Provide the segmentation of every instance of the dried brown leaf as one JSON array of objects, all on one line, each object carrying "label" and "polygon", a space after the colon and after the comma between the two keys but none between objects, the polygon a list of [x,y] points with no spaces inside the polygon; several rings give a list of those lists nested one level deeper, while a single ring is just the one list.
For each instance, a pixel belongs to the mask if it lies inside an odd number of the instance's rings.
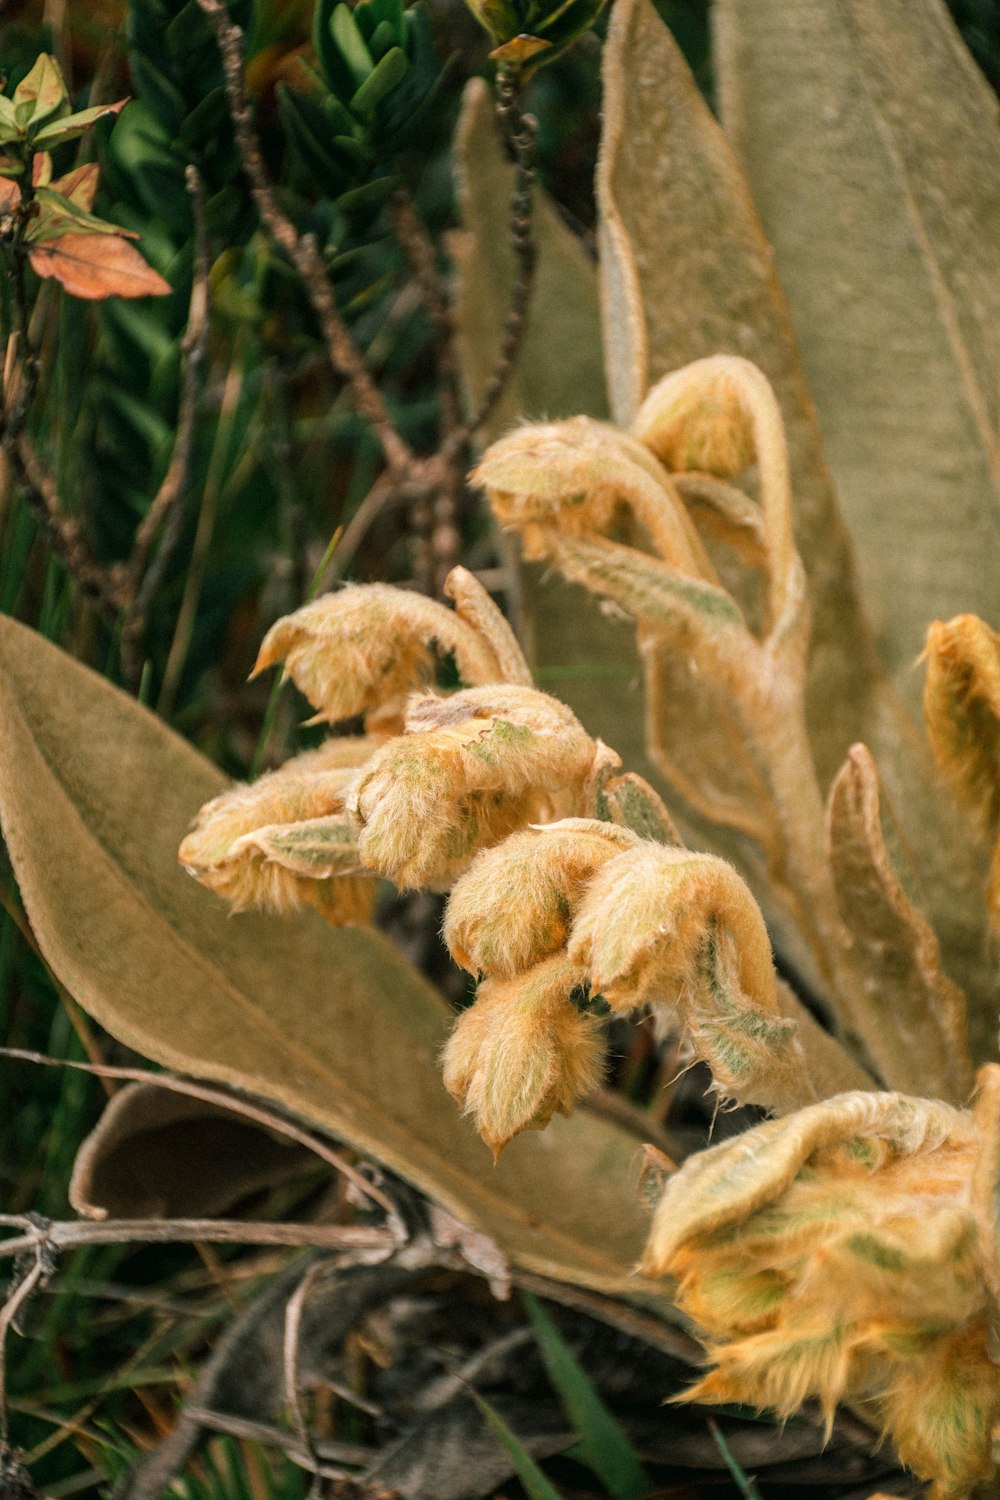
[{"label": "dried brown leaf", "polygon": [[29,260],[33,270],[42,278],[54,277],[71,295],[90,300],[101,300],[113,296],[129,298],[168,295],[172,290],[168,282],[146,262],[138,251],[120,236],[108,234],[65,234],[55,239],[33,244],[29,251]]},{"label": "dried brown leaf", "polygon": [[196,1218],[219,1215],[251,1194],[299,1176],[317,1166],[317,1157],[308,1149],[278,1137],[222,1107],[166,1091],[153,1084],[132,1084],[113,1095],[94,1130],[87,1136],[76,1155],[69,1191],[70,1203],[77,1212],[94,1218],[165,1217]]}]

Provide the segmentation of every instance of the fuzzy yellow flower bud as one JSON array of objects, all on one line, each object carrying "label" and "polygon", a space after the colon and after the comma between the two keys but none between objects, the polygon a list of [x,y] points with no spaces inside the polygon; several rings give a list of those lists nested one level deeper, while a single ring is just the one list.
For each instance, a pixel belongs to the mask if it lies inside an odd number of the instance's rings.
[{"label": "fuzzy yellow flower bud", "polygon": [[990,1290],[995,1265],[998,1068],[984,1070],[986,1108],[973,1116],[941,1103],[893,1094],[858,1093],[838,1096],[694,1156],[669,1181],[655,1217],[642,1269],[651,1274],[671,1274],[678,1282],[680,1303],[704,1332],[714,1367],[685,1399],[746,1403],[788,1415],[806,1399],[818,1398],[831,1421],[835,1404],[845,1397],[873,1401],[905,1464],[934,1483],[936,1497],[960,1497],[992,1474],[991,1433],[1000,1412],[1000,1371],[993,1357],[996,1308]]},{"label": "fuzzy yellow flower bud", "polygon": [[252,676],[283,660],[287,674],[318,711],[317,720],[333,722],[401,702],[411,690],[431,682],[433,674],[432,644],[454,655],[459,674],[469,685],[492,681],[499,675],[496,657],[488,642],[456,613],[432,599],[384,584],[351,585],[338,592],[324,595],[275,623],[264,637]]},{"label": "fuzzy yellow flower bud", "polygon": [[650,390],[633,423],[632,432],[672,471],[702,471],[728,478],[742,473],[754,459],[754,425],[745,395],[748,378],[764,379],[755,368],[739,358],[718,356],[696,362],[663,378]]},{"label": "fuzzy yellow flower bud", "polygon": [[605,861],[639,842],[635,834],[612,824],[584,819],[567,819],[512,835],[495,848],[480,852],[452,890],[444,921],[444,939],[455,961],[471,972],[509,978],[565,946],[573,915],[590,880]]},{"label": "fuzzy yellow flower bud", "polygon": [[567,706],[529,687],[499,684],[462,691],[447,698],[432,697],[412,700],[406,716],[406,732],[379,751],[358,782],[349,805],[359,827],[358,848],[362,863],[404,886],[451,885],[479,849],[489,847],[526,823],[582,813],[589,776],[597,748]]},{"label": "fuzzy yellow flower bud", "polygon": [[713,579],[715,575],[693,524],[662,467],[644,445],[613,426],[583,416],[560,422],[520,428],[491,446],[469,478],[485,490],[499,523],[519,530],[526,557],[537,559],[550,555],[554,536],[577,537],[608,531],[622,507],[629,509],[648,533],[661,557],[691,576]]},{"label": "fuzzy yellow flower bud", "polygon": [[560,954],[509,980],[485,980],[473,1005],[459,1017],[444,1053],[444,1085],[474,1120],[478,1131],[496,1158],[506,1143],[526,1128],[543,1128],[555,1112],[568,1114],[576,1100],[597,1085],[604,1052],[599,1024],[571,1002],[571,995],[585,980],[581,971]]},{"label": "fuzzy yellow flower bud", "polygon": [[239,784],[205,804],[179,851],[179,861],[202,883],[229,901],[237,912],[255,905],[281,912],[311,905],[335,925],[369,921],[377,883],[362,871],[345,805],[348,791],[380,739],[332,739],[326,746],[299,756],[250,785]]},{"label": "fuzzy yellow flower bud", "polygon": [[569,957],[588,972],[591,986],[615,1009],[629,1010],[651,1003],[656,1018],[670,1027],[680,1021],[697,1055],[709,1063],[716,1088],[729,1098],[783,1110],[814,1100],[793,1022],[779,1013],[769,939],[763,918],[748,888],[734,870],[720,858],[645,842],[608,860],[594,876],[574,922],[568,946]]}]

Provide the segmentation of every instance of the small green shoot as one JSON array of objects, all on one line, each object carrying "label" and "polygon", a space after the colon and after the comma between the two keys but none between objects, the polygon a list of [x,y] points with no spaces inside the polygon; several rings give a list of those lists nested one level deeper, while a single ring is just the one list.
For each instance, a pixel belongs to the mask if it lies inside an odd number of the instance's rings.
[{"label": "small green shoot", "polygon": [[732,1453],[726,1440],[716,1422],[708,1418],[709,1429],[723,1459],[741,1495],[746,1500],[762,1500],[755,1479],[747,1475]]},{"label": "small green shoot", "polygon": [[499,1415],[475,1390],[470,1390],[470,1394],[489,1425],[508,1454],[529,1500],[561,1500],[560,1496],[516,1436]]},{"label": "small green shoot", "polygon": [[535,1330],[545,1367],[569,1421],[580,1438],[580,1457],[602,1482],[613,1500],[643,1500],[652,1491],[652,1485],[628,1439],[540,1303],[526,1291],[522,1296]]}]

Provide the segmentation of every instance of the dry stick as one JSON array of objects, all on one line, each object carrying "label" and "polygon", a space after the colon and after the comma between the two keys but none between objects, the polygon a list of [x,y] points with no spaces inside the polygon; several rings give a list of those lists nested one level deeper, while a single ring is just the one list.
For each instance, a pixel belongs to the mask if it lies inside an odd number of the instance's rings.
[{"label": "dry stick", "polygon": [[[146,1069],[84,1063],[54,1058],[24,1049],[0,1047],[0,1056],[43,1066],[68,1068],[96,1076],[152,1085],[229,1110],[308,1149],[351,1183],[354,1188],[383,1210],[398,1242],[402,1243],[406,1236],[397,1208],[391,1199],[333,1149],[307,1131],[279,1114],[220,1088],[200,1084],[170,1072],[154,1073]],[[14,1221],[0,1214],[0,1224]]]},{"label": "dry stick", "polygon": [[484,387],[477,410],[442,446],[442,456],[450,459],[491,416],[506,386],[522,342],[537,260],[537,249],[532,226],[533,188],[535,176],[534,153],[537,123],[534,117],[521,111],[519,83],[513,74],[500,70],[497,80],[497,112],[504,124],[515,155],[515,181],[510,206],[510,232],[516,267],[516,277],[499,351],[493,371]]},{"label": "dry stick", "polygon": [[[374,1227],[211,1219],[109,1219],[97,1222],[80,1220],[36,1222],[26,1215],[22,1222],[23,1233],[0,1241],[0,1258],[17,1257],[29,1251],[54,1253],[97,1244],[168,1243],[198,1242],[296,1247],[391,1251],[398,1248],[398,1240],[392,1232]],[[6,1326],[0,1313],[0,1332]]]},{"label": "dry stick", "polygon": [[[188,165],[185,176],[194,220],[194,254],[193,277],[186,331],[181,346],[181,382],[175,443],[168,469],[148,512],[137,530],[127,570],[128,586],[131,597],[123,626],[121,651],[125,677],[133,688],[137,687],[142,668],[140,644],[145,631],[148,612],[179,539],[183,514],[183,504],[193,453],[201,375],[209,331],[209,255],[202,183],[195,166]],[[156,557],[150,562],[154,540],[162,528],[161,543]]]},{"label": "dry stick", "polygon": [[333,1466],[335,1461],[361,1467],[369,1465],[379,1454],[374,1448],[322,1439],[315,1443],[312,1455],[290,1432],[272,1425],[198,1406],[187,1406],[186,1411],[188,1416],[202,1426],[232,1436],[247,1439],[283,1450],[293,1463],[324,1478],[339,1478],[347,1476],[347,1470]]},{"label": "dry stick", "polygon": [[[448,297],[437,271],[435,248],[406,189],[398,188],[390,200],[390,212],[395,235],[405,255],[416,286],[435,331],[435,351],[441,413],[441,442],[445,445],[463,430],[453,323]],[[459,555],[460,541],[455,521],[462,481],[457,459],[461,448],[456,445],[440,467],[436,496],[432,499],[431,488],[413,497],[409,517],[410,538],[414,546],[413,574],[421,590],[440,595],[445,578]]]},{"label": "dry stick", "polygon": [[313,1462],[314,1479],[310,1487],[310,1500],[317,1500],[321,1492],[318,1486],[319,1459],[301,1403],[299,1372],[299,1349],[302,1318],[308,1296],[317,1278],[326,1268],[326,1263],[321,1260],[313,1263],[307,1270],[287,1303],[285,1311],[282,1348],[285,1397],[293,1427],[303,1447]]},{"label": "dry stick", "polygon": [[458,428],[461,423],[457,360],[455,354],[453,317],[446,288],[438,272],[435,246],[418,214],[411,195],[405,187],[399,187],[392,195],[389,206],[395,235],[403,251],[428,315],[436,333],[437,368],[441,381],[442,428],[446,435]]},{"label": "dry stick", "polygon": [[63,562],[86,596],[113,621],[127,600],[120,568],[105,566],[97,559],[76,519],[63,513],[54,479],[46,470],[29,439],[24,434],[11,436],[8,432],[4,445],[13,473],[55,553]]},{"label": "dry stick", "polygon": [[0,1448],[6,1450],[9,1445],[9,1422],[6,1383],[6,1335],[17,1314],[47,1273],[47,1268],[42,1245],[37,1242],[24,1248],[35,1250],[36,1258],[34,1266],[17,1284],[0,1312]]},{"label": "dry stick", "polygon": [[410,474],[418,460],[395,427],[383,398],[341,314],[321,255],[313,235],[300,235],[279,206],[254,126],[245,86],[242,30],[231,21],[223,0],[197,0],[214,31],[223,66],[226,93],[236,146],[260,219],[274,243],[286,253],[301,278],[318,322],[333,370],[349,383],[358,409],[371,426],[379,442],[389,471],[398,479]]}]

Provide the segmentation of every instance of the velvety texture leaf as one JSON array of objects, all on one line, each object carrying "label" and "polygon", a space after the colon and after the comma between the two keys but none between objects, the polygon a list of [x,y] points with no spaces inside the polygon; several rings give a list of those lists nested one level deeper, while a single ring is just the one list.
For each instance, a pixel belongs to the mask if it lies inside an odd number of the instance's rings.
[{"label": "velvety texture leaf", "polygon": [[385,1163],[471,1225],[492,1235],[513,1262],[554,1277],[617,1291],[650,1291],[668,1316],[663,1290],[628,1277],[644,1231],[631,1180],[635,1139],[584,1112],[514,1143],[497,1170],[442,1088],[438,1059],[450,1016],[445,1002],[371,929],[328,930],[317,918],[229,917],[222,903],[179,870],[176,849],[196,809],[224,785],[220,774],[148,712],[27,629],[6,618],[0,622],[0,814],[26,908],[45,958],[86,1010],[119,1039],[162,1064],[263,1096]]},{"label": "velvety texture leaf", "polygon": [[[491,421],[479,436],[484,442],[504,429],[517,417],[604,416],[606,411],[600,341],[596,270],[583,245],[562,222],[552,204],[536,189],[535,206],[538,259],[524,340],[510,384]],[[475,405],[492,369],[499,348],[514,278],[508,211],[515,169],[508,163],[496,124],[491,92],[482,79],[472,79],[467,86],[455,143],[456,175],[463,228],[452,241],[459,275],[455,315],[461,364],[471,404]]]},{"label": "velvety texture leaf", "polygon": [[716,8],[720,97],[725,127],[745,171],[785,288],[843,510],[857,547],[864,601],[885,662],[914,701],[920,684],[910,671],[930,619],[970,610],[1000,624],[1000,265],[996,253],[996,227],[1000,220],[1000,107],[964,46],[942,0],[720,0]]},{"label": "velvety texture leaf", "polygon": [[941,1096],[958,1105],[967,1102],[974,1081],[966,1039],[966,1005],[962,991],[942,971],[939,945],[931,926],[905,891],[886,847],[877,768],[865,746],[854,746],[831,789],[828,813],[829,850],[839,909],[851,940],[851,949],[865,997],[865,1017],[871,1028],[866,1034],[872,1057],[886,1085],[913,1093]]},{"label": "velvety texture leaf", "polygon": [[70,1203],[77,1212],[92,1217],[202,1217],[221,1214],[251,1194],[306,1173],[320,1164],[312,1151],[270,1133],[226,1108],[165,1091],[154,1084],[130,1084],[111,1097],[95,1129],[86,1137],[76,1156],[69,1191]]},{"label": "velvety texture leaf", "polygon": [[809,577],[814,623],[809,705],[810,727],[824,780],[834,773],[851,741],[860,737],[878,676],[872,646],[859,611],[846,533],[838,517],[814,412],[803,377],[787,306],[773,271],[770,253],[741,173],[680,52],[649,0],[620,0],[612,15],[604,64],[605,121],[597,176],[603,317],[609,391],[616,421],[630,423],[649,387],[662,376],[692,360],[720,353],[740,354],[758,364],[775,389],[786,424],[792,469],[796,537]]}]

